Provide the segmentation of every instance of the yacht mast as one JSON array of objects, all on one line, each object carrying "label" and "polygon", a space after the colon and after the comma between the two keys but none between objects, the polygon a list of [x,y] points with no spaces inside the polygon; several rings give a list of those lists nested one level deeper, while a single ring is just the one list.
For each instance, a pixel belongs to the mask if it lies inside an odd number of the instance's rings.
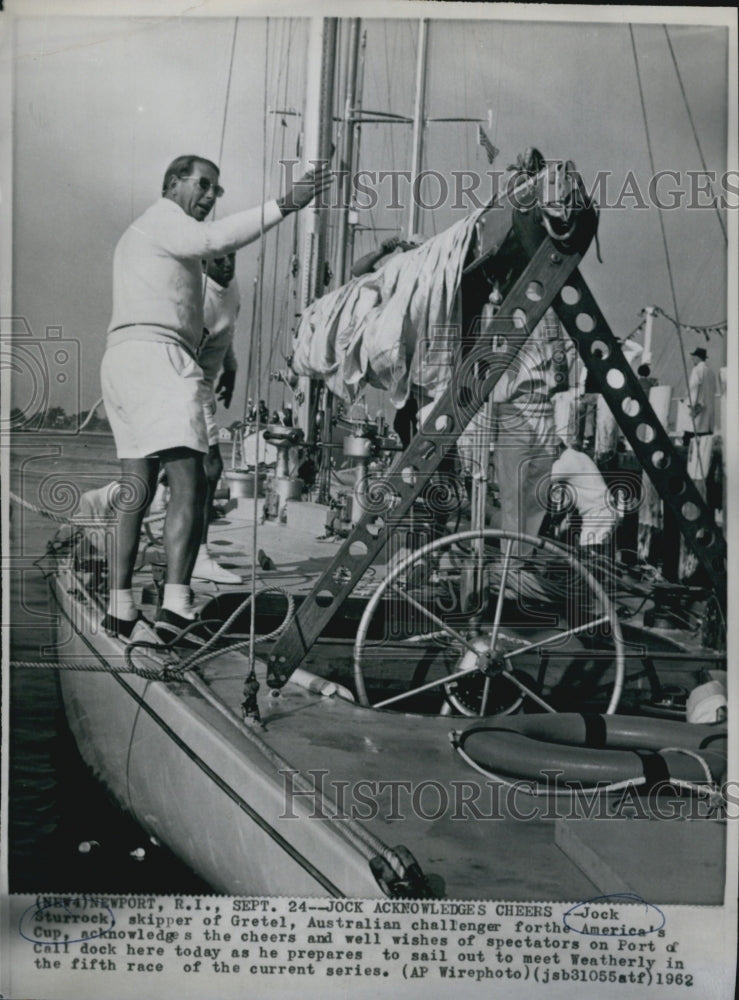
[{"label": "yacht mast", "polygon": [[[336,194],[340,196],[334,265],[338,286],[347,281],[352,260],[348,244],[350,239],[349,216],[351,209],[352,181],[354,170],[354,138],[359,54],[361,30],[361,19],[355,18],[350,21],[349,46],[344,70],[343,91],[344,112],[343,116],[339,167],[341,172]],[[320,437],[323,446],[321,450],[317,502],[325,504],[330,503],[331,448],[333,412],[333,393],[326,387],[323,394],[323,407]]]},{"label": "yacht mast", "polygon": [[[304,164],[310,167],[311,161],[320,160],[330,161],[332,154],[332,133],[338,18],[316,18],[311,20],[309,39],[303,146]],[[311,206],[305,211],[302,260],[303,270],[299,305],[302,313],[309,303],[323,294],[325,273],[329,203],[336,193],[331,191],[324,197],[323,206]],[[298,425],[304,429],[306,441],[311,445],[316,439],[316,419],[321,389],[320,382],[306,378],[300,378],[298,392]]]},{"label": "yacht mast", "polygon": [[416,180],[422,168],[422,158],[425,123],[425,108],[428,42],[428,19],[422,19],[419,23],[415,97],[413,124],[411,175],[411,194],[409,207],[407,236],[409,237],[418,230],[419,205],[419,187]]},{"label": "yacht mast", "polygon": [[346,68],[344,112],[340,164],[341,172],[341,196],[337,235],[336,275],[338,286],[348,281],[351,259],[348,253],[348,233],[349,213],[351,209],[352,175],[354,168],[354,145],[355,117],[357,113],[357,92],[359,55],[361,31],[361,18],[352,18],[350,25],[349,51]]}]

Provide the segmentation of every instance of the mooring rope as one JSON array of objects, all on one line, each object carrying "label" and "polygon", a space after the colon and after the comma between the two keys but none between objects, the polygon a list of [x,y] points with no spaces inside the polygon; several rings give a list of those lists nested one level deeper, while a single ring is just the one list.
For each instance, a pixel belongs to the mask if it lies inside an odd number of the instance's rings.
[{"label": "mooring rope", "polygon": [[[53,512],[43,506],[31,503],[12,491],[7,494],[12,502],[38,515],[61,524],[79,527],[83,526],[73,517],[61,515]],[[163,511],[147,515],[143,520],[143,524],[146,525],[162,520],[166,517],[166,511]]]},{"label": "mooring rope", "polygon": [[82,432],[92,420],[98,408],[103,402],[103,396],[99,397],[91,408],[82,424],[78,427],[78,432]]},{"label": "mooring rope", "polygon": [[28,510],[41,516],[61,524],[70,525],[75,525],[76,523],[73,519],[57,514],[42,507],[31,503],[13,492],[9,490],[9,497],[11,501]]},{"label": "mooring rope", "polygon": [[[107,673],[132,673],[131,667],[117,667],[99,662],[87,663],[80,661],[39,661],[11,660],[9,665],[13,668],[24,669],[54,669],[84,672]],[[161,678],[161,671],[156,675]]]}]

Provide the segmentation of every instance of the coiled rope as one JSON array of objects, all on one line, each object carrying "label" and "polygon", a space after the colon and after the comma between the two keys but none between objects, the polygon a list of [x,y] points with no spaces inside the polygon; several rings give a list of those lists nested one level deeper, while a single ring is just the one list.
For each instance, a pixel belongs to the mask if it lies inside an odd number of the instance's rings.
[{"label": "coiled rope", "polygon": [[[257,591],[256,595],[250,593],[218,628],[202,647],[195,650],[176,666],[167,668],[167,679],[176,679],[182,676],[185,672],[214,658],[227,651],[231,653],[254,645],[273,641],[278,638],[291,622],[295,611],[295,603],[293,595],[283,588],[276,586],[270,586]],[[277,593],[285,596],[288,604],[284,619],[278,627],[266,635],[251,634],[240,640],[225,647],[212,648],[228,630],[230,626],[252,603],[254,596],[267,593]],[[124,655],[124,660],[131,672],[139,672],[132,660],[134,649],[147,649],[159,653],[172,649],[196,627],[209,624],[209,620],[195,619],[192,623],[178,633],[170,642],[163,644],[140,640],[127,644]],[[254,621],[256,617],[253,610],[250,619]]]},{"label": "coiled rope", "polygon": [[[90,662],[66,660],[42,661],[11,660],[11,667],[22,669],[51,669],[101,673],[130,673],[146,679],[167,681],[180,679],[185,672],[226,652],[231,653],[252,645],[251,635],[230,645],[212,648],[227,631],[233,622],[252,602],[254,596],[269,592],[284,594],[288,604],[284,619],[276,629],[266,635],[255,635],[254,642],[258,644],[269,642],[278,638],[291,622],[295,611],[295,602],[293,596],[283,588],[272,586],[261,589],[256,595],[249,594],[225,621],[196,619],[167,643],[159,643],[137,640],[126,645],[123,666],[107,661]],[[159,664],[156,669],[148,669],[133,663],[133,654],[136,649],[147,651],[159,657],[174,650],[179,642],[195,627],[211,623],[220,625],[213,634],[201,648],[195,650],[182,661],[174,665],[165,663]]]}]

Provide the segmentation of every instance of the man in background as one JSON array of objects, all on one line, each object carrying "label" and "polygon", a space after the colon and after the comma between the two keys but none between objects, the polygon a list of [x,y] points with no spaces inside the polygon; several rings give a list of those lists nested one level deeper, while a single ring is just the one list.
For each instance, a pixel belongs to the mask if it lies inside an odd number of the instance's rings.
[{"label": "man in background", "polygon": [[554,497],[563,501],[557,506],[578,511],[581,521],[578,541],[581,555],[609,555],[614,531],[618,522],[618,516],[610,498],[608,486],[594,461],[581,449],[559,442],[558,455],[551,468],[551,486]]},{"label": "man in background", "polygon": [[713,434],[715,413],[716,377],[707,362],[707,350],[698,346],[691,354],[694,366],[690,374],[688,390],[690,410],[693,420],[695,435]]},{"label": "man in background", "polygon": [[[552,398],[557,388],[558,367],[554,356],[561,353],[562,334],[556,314],[549,308],[495,386],[492,395],[493,405],[494,464],[501,505],[501,528],[508,531],[537,536],[546,512],[546,498],[551,468],[557,453],[557,443]],[[528,554],[530,546],[522,545],[518,547],[519,554]]]},{"label": "man in background", "polygon": [[649,364],[644,363],[639,365],[637,372],[638,379],[640,386],[648,399],[652,387],[658,384],[657,379],[651,376],[651,369]]},{"label": "man in background", "polygon": [[716,376],[707,363],[707,350],[698,346],[691,354],[694,366],[690,374],[688,388],[689,408],[692,419],[692,428],[689,433],[688,474],[695,483],[701,493],[705,498],[705,482],[708,476],[711,459],[715,418],[716,384]]}]

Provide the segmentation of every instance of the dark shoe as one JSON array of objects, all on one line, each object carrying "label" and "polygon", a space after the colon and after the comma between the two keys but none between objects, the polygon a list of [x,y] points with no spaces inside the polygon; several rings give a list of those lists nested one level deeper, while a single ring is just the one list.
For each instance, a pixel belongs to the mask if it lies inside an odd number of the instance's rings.
[{"label": "dark shoe", "polygon": [[187,618],[165,608],[160,608],[154,626],[154,630],[161,641],[167,643],[173,643],[178,646],[191,649],[196,649],[205,645],[208,640],[212,638],[213,632],[209,629],[197,618],[193,619]]},{"label": "dark shoe", "polygon": [[105,614],[102,620],[102,628],[109,635],[121,638],[130,638],[131,635],[136,625],[139,621],[147,621],[139,610],[137,617],[132,620],[120,619],[108,613]]},{"label": "dark shoe", "polygon": [[270,571],[276,569],[275,563],[270,557],[266,555],[262,549],[259,549],[257,555],[257,559],[260,566],[264,571]]}]

